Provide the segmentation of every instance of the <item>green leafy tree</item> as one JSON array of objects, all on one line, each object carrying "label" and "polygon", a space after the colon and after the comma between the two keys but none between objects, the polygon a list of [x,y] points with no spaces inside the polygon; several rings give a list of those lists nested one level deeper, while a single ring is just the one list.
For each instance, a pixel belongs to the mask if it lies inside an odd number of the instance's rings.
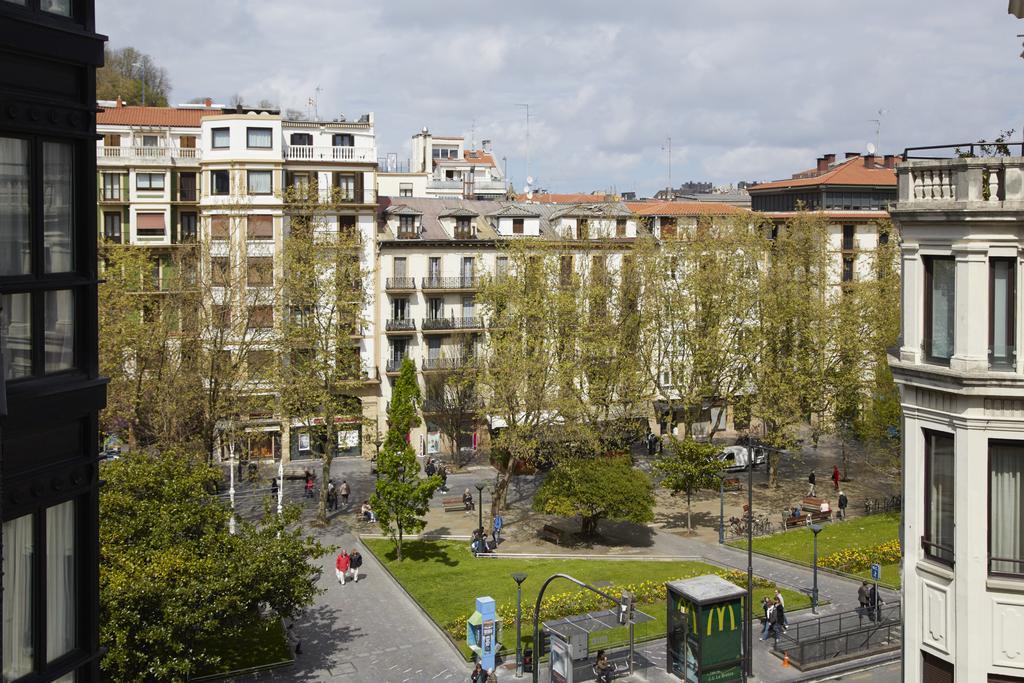
[{"label": "green leafy tree", "polygon": [[104,486],[101,490],[100,639],[107,651],[100,665],[112,681],[185,681],[198,670],[218,663],[218,654],[206,648],[209,640],[239,633],[242,627],[261,618],[261,610],[267,607],[286,619],[314,601],[319,568],[313,562],[329,550],[313,538],[305,536],[297,523],[299,510],[290,506],[281,518],[268,512],[261,523],[240,522],[235,535],[228,533],[229,511],[209,495],[221,472],[204,464],[204,459],[175,449],[159,453],[138,451],[103,465]]},{"label": "green leafy tree", "polygon": [[582,535],[590,537],[596,535],[599,519],[612,519],[642,524],[652,521],[654,501],[653,488],[649,477],[643,472],[632,467],[629,458],[622,457],[596,458],[568,458],[560,461],[549,474],[534,498],[533,508],[539,512],[567,517],[580,516]]},{"label": "green leafy tree", "polygon": [[716,474],[720,472],[722,465],[718,458],[719,449],[711,444],[698,442],[691,439],[680,439],[670,436],[667,453],[655,463],[655,470],[663,476],[662,485],[676,493],[684,493],[686,497],[687,515],[687,531],[692,533],[691,518],[691,500],[694,492],[713,487],[717,482]]},{"label": "green leafy tree", "polygon": [[378,480],[371,502],[380,526],[392,539],[396,546],[397,559],[402,560],[402,545],[404,534],[422,531],[426,523],[423,517],[427,512],[431,496],[441,483],[438,475],[421,480],[415,451],[406,439],[410,430],[420,424],[415,403],[420,397],[415,368],[411,360],[407,358],[403,361],[387,410],[388,430],[377,459]]},{"label": "green leafy tree", "polygon": [[146,106],[167,106],[171,85],[166,69],[156,65],[150,56],[129,46],[120,49],[105,47],[104,65],[96,71],[96,99],[114,100],[119,96],[125,104],[141,105],[144,91]]}]

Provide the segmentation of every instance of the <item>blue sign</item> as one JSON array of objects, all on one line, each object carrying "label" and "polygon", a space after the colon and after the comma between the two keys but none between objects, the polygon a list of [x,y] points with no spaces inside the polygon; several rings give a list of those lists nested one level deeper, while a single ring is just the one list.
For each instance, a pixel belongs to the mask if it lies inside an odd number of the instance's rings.
[{"label": "blue sign", "polygon": [[871,575],[873,580],[876,581],[880,580],[881,576],[881,566],[878,564],[871,564]]}]

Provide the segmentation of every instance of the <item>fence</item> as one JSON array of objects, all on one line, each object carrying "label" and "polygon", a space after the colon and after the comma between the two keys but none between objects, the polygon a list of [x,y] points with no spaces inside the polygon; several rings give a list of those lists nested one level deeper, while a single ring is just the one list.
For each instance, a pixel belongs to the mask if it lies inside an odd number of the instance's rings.
[{"label": "fence", "polygon": [[773,648],[780,655],[787,654],[796,667],[803,668],[837,659],[845,659],[870,651],[874,653],[899,647],[902,636],[901,607],[899,600],[878,606],[877,610],[856,610],[790,624],[788,630],[776,639]]},{"label": "fence", "polygon": [[902,510],[902,498],[900,494],[887,497],[866,499],[864,503],[864,514],[868,515],[892,512],[898,512]]}]

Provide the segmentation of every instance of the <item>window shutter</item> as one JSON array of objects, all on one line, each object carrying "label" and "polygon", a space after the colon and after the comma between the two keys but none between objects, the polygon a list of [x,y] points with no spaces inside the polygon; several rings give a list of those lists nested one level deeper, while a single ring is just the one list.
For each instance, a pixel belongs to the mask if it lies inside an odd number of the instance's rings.
[{"label": "window shutter", "polygon": [[364,203],[363,184],[363,173],[358,171],[355,175],[354,194],[356,203]]}]

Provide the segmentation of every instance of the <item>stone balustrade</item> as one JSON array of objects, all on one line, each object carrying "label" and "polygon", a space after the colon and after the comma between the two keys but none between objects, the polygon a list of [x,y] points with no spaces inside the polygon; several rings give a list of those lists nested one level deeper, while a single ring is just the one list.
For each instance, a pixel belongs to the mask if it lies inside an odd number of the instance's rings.
[{"label": "stone balustrade", "polygon": [[914,160],[901,163],[897,168],[898,184],[898,209],[940,208],[956,206],[961,209],[965,203],[978,204],[980,208],[989,207],[1006,202],[1024,202],[1024,157],[980,157],[934,160]]}]

